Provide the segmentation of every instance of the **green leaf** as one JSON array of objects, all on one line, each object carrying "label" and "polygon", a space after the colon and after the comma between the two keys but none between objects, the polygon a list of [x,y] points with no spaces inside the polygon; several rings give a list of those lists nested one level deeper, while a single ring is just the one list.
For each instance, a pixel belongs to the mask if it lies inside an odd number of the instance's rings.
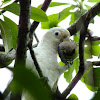
[{"label": "green leaf", "polygon": [[81,13],[80,14],[77,10],[76,12],[72,12],[71,15],[71,19],[69,25],[71,25],[73,23],[80,17]]},{"label": "green leaf", "polygon": [[59,63],[59,67],[60,65],[61,67],[65,65],[61,60]]},{"label": "green leaf", "polygon": [[88,67],[90,67],[89,70],[86,71],[81,80],[83,81],[81,82],[84,82],[88,89],[92,91],[97,91],[98,87],[99,89],[100,81],[100,68],[91,68],[91,66]]},{"label": "green leaf", "polygon": [[[51,7],[59,6],[64,5],[68,5],[68,3],[64,3],[56,2],[50,2],[52,3],[48,6]],[[40,8],[41,8],[42,4],[37,7]]]},{"label": "green leaf", "polygon": [[73,35],[74,39],[75,42],[79,42],[79,37],[77,35]]},{"label": "green leaf", "polygon": [[[44,22],[48,21],[48,18],[44,11],[38,8],[32,7],[31,8],[31,19],[32,19],[39,22]],[[19,4],[15,3],[13,3],[9,5],[4,8],[6,11],[9,11],[19,16]]]},{"label": "green leaf", "polygon": [[68,5],[68,3],[64,3],[56,2],[51,2],[50,6],[48,7],[52,7],[64,5]]},{"label": "green leaf", "polygon": [[86,4],[83,5],[86,6],[87,9],[90,9],[92,7]]},{"label": "green leaf", "polygon": [[72,6],[66,8],[60,12],[58,18],[59,22],[60,22],[66,18],[71,14],[70,11],[71,10],[75,8],[76,7],[72,5]]},{"label": "green leaf", "polygon": [[87,71],[86,71],[81,79],[82,82],[86,84],[86,86],[90,86],[92,87],[87,87],[90,89],[94,91],[94,82],[93,71],[93,67],[91,66],[87,66],[89,67]]},{"label": "green leaf", "polygon": [[16,49],[17,36],[18,30],[17,32],[17,27],[16,23],[15,23],[11,20],[8,18],[4,16],[4,21],[1,21],[0,19],[0,23],[1,35],[3,39],[5,50],[7,52],[12,48]]},{"label": "green leaf", "polygon": [[82,3],[84,0],[81,0]]},{"label": "green leaf", "polygon": [[100,87],[97,92],[96,92],[94,96],[91,100],[99,100],[100,98]]},{"label": "green leaf", "polygon": [[49,16],[48,15],[48,20],[50,21],[46,22],[41,22],[41,28],[45,29],[49,29],[53,27],[57,27],[58,25],[58,14],[54,14]]},{"label": "green leaf", "polygon": [[92,50],[91,43],[89,41],[87,44],[86,42],[85,49],[85,54],[84,52],[85,57],[85,61],[90,58],[92,58]]},{"label": "green leaf", "polygon": [[19,15],[19,4],[15,3],[13,3],[3,8],[5,10],[13,13],[17,15]]},{"label": "green leaf", "polygon": [[94,83],[96,87],[99,87],[100,83],[100,68],[94,68],[93,73],[94,71]]},{"label": "green leaf", "polygon": [[21,65],[16,66],[13,70],[12,69],[14,77],[13,80],[11,87],[12,91],[15,93],[16,93],[22,90],[22,89],[26,90],[29,95],[28,98],[28,100],[31,100],[32,98],[32,97],[36,100],[51,100],[50,90],[49,89],[42,79],[38,79],[40,78],[34,73],[33,73],[31,69],[26,69],[28,68],[23,67],[23,65],[19,64]]},{"label": "green leaf", "polygon": [[64,77],[68,83],[70,83],[73,77],[72,76],[74,69],[78,71],[78,65],[79,67],[78,63],[79,65],[79,59],[78,58],[74,60],[72,65],[71,66],[68,70],[68,71],[64,73]]},{"label": "green leaf", "polygon": [[31,19],[32,19],[39,22],[44,22],[48,21],[48,18],[44,11],[38,8],[32,7],[31,8]]},{"label": "green leaf", "polygon": [[94,2],[95,3],[100,1],[100,0],[88,0],[88,2]]},{"label": "green leaf", "polygon": [[3,2],[3,4],[9,3],[11,0],[3,0],[0,2]]},{"label": "green leaf", "polygon": [[99,55],[100,49],[100,45],[99,47],[100,41],[95,41],[93,42],[92,43],[92,55],[97,56]]},{"label": "green leaf", "polygon": [[77,74],[78,71],[79,69],[79,58],[78,58],[74,61],[73,65]]},{"label": "green leaf", "polygon": [[68,98],[68,100],[79,100],[77,96],[75,94],[71,94]]},{"label": "green leaf", "polygon": [[74,66],[71,66],[68,70],[68,71],[64,73],[64,77],[68,83],[70,83],[72,79],[72,74],[74,70]]}]

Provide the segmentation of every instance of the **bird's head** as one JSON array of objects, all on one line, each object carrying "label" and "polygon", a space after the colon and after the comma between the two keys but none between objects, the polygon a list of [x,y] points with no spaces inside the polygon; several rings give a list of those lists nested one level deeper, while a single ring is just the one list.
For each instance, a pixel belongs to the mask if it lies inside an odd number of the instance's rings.
[{"label": "bird's head", "polygon": [[48,42],[52,43],[56,46],[57,45],[62,41],[63,41],[64,38],[67,38],[70,42],[69,36],[70,38],[70,34],[68,30],[66,28],[66,30],[62,28],[58,27],[53,27],[55,28],[52,28],[45,34],[44,39],[47,40],[48,40]]}]

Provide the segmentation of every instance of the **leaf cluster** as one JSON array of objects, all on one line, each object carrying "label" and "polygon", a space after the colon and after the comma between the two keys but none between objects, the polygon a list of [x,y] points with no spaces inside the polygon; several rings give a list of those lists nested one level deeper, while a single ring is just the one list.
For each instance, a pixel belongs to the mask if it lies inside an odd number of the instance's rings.
[{"label": "leaf cluster", "polygon": [[[45,12],[39,8],[42,6],[40,4],[37,8],[31,6],[31,19],[38,22],[41,22],[41,28],[44,29],[49,29],[53,27],[59,26],[60,21],[61,22],[70,16],[69,26],[70,25],[73,23],[91,7],[90,5],[85,4],[85,0],[73,0],[74,2],[74,4],[67,3],[51,2],[50,6],[48,7],[54,7],[55,10],[57,6],[67,6],[63,10],[58,13],[47,16]],[[6,54],[12,48],[16,49],[17,41],[18,29],[18,25],[10,19],[3,14],[5,13],[3,12],[8,11],[17,16],[19,16],[19,4],[14,2],[15,3],[8,4],[11,0],[2,0],[2,2],[0,6],[0,10],[3,10],[0,12],[0,16],[3,16],[4,20],[0,19],[0,31],[3,42]],[[42,92],[45,93],[42,95],[46,95],[47,94],[45,89],[41,89],[45,91],[39,91],[42,86],[43,87],[42,85],[36,76],[30,70],[26,69],[14,69],[12,70],[13,72],[15,77],[14,78],[14,83],[16,80],[18,84],[15,85],[20,88],[25,87],[30,93],[34,93],[30,95],[32,95],[38,97],[33,90],[37,90],[37,94],[38,93],[42,94]],[[98,98],[98,95],[100,91],[99,87],[100,81],[100,68],[94,68],[92,65],[85,73],[82,78],[81,81],[86,85],[89,90],[94,91],[98,91],[94,97],[93,100],[97,100],[94,98]],[[100,41],[91,41],[91,38],[90,40],[88,35],[87,38],[84,48],[85,48],[84,56],[85,54],[85,61],[88,59],[92,58],[94,56],[98,56],[100,51]],[[79,63],[79,58],[77,58],[74,62],[70,69],[68,71],[64,73],[64,76],[67,82],[70,83],[73,77],[73,71],[75,70],[77,74],[79,67],[78,69]],[[73,40],[76,42],[80,41],[79,40],[79,31],[77,34],[73,36]],[[92,3],[96,3],[100,1],[98,0],[88,0],[88,2]],[[77,97],[74,95],[71,100],[77,100]],[[45,100],[44,96],[37,99],[43,98],[43,100]],[[32,80],[30,79],[33,79],[30,77],[34,77],[34,80]],[[94,21],[95,20],[90,21],[93,23]],[[49,100],[47,96],[46,100]],[[32,85],[33,84],[34,84],[34,87],[32,87]],[[62,66],[62,63],[59,64]],[[33,81],[36,80],[36,83]],[[3,6],[7,4],[7,6]],[[23,75],[21,74],[22,72],[23,74]],[[14,85],[15,84],[11,85],[14,86]],[[31,85],[27,85],[29,86],[26,85],[29,84]],[[12,91],[14,89],[13,87]],[[20,64],[19,66],[21,66]],[[24,79],[25,77],[26,79]],[[27,81],[25,80],[29,80]],[[26,84],[24,84],[25,82]],[[39,85],[40,87],[38,87]]]}]

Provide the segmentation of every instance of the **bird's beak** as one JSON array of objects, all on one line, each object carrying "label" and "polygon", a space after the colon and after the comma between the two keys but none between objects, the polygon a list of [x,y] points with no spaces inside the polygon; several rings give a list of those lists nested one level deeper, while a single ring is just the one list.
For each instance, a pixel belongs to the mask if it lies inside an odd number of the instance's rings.
[{"label": "bird's beak", "polygon": [[60,42],[65,41],[70,41],[70,37],[69,39],[70,35],[70,34],[65,33],[67,34],[63,33],[61,35]]}]

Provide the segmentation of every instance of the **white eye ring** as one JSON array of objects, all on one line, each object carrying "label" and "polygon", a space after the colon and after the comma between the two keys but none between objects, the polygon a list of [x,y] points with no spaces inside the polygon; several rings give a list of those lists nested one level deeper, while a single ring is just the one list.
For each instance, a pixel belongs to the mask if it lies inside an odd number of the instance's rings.
[{"label": "white eye ring", "polygon": [[56,37],[59,37],[61,33],[59,31],[55,31],[54,33]]}]

